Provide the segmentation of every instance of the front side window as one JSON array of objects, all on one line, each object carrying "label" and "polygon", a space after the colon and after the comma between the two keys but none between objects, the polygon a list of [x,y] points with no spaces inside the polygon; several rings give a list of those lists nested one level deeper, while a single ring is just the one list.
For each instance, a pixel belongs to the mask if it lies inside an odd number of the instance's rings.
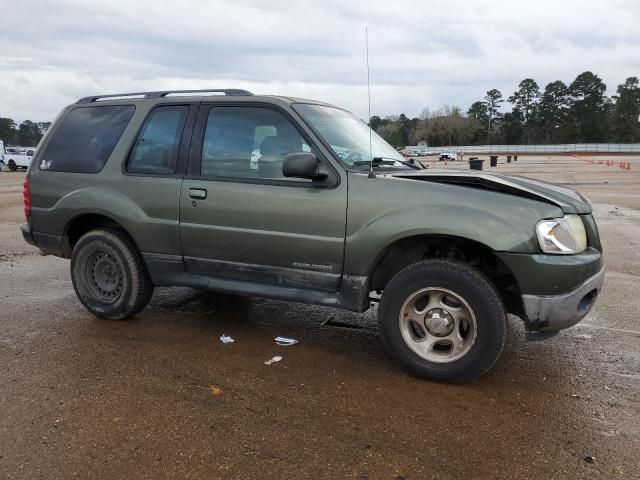
[{"label": "front side window", "polygon": [[351,167],[369,168],[368,163],[373,158],[379,158],[384,161],[384,165],[394,168],[410,168],[402,163],[403,157],[390,145],[363,122],[350,113],[340,109],[321,105],[307,104],[294,104],[293,107],[313,128],[327,143],[344,164]]},{"label": "front side window", "polygon": [[103,168],[135,111],[135,107],[130,105],[119,105],[115,106],[105,106],[83,107],[73,109],[62,119],[60,125],[56,128],[41,157],[40,169],[53,171],[83,173],[97,173]]},{"label": "front side window", "polygon": [[[202,148],[201,175],[206,176],[285,180],[282,171],[283,160],[287,153],[312,151],[293,124],[282,114],[269,108],[253,107],[226,107],[212,107],[208,115]],[[301,179],[295,181],[307,181]]]},{"label": "front side window", "polygon": [[130,156],[127,171],[137,173],[168,174],[175,174],[181,137],[184,127],[189,108],[188,106],[165,106],[155,108],[148,117],[137,139]]}]

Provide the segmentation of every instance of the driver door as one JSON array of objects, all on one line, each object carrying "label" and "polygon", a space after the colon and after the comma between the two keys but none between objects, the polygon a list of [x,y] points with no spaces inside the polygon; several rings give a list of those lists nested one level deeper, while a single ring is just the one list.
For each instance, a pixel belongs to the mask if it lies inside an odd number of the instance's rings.
[{"label": "driver door", "polygon": [[347,199],[346,180],[341,183],[338,173],[331,169],[335,181],[331,185],[319,186],[310,180],[286,178],[281,174],[284,154],[300,151],[312,151],[321,158],[287,113],[270,105],[258,106],[230,105],[226,104],[203,104],[199,113],[189,160],[189,173],[183,182],[180,201],[180,233],[185,263],[190,273],[291,287],[330,291],[338,291],[342,273]]}]

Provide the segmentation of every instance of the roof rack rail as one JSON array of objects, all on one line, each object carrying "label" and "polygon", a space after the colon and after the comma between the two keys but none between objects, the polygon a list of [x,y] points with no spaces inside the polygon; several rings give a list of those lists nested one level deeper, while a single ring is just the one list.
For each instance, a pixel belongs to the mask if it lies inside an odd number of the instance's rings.
[{"label": "roof rack rail", "polygon": [[250,96],[254,94],[246,90],[238,89],[200,89],[196,90],[172,90],[162,91],[142,92],[122,93],[118,94],[100,95],[90,96],[79,99],[76,103],[78,104],[95,102],[100,100],[117,99],[128,97],[153,98],[162,98],[172,94],[187,94],[208,93],[222,93],[227,96]]}]

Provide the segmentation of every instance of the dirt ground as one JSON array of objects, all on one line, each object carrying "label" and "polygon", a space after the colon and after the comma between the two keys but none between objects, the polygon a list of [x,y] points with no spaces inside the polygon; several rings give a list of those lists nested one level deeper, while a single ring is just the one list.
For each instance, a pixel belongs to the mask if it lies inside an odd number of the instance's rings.
[{"label": "dirt ground", "polygon": [[[155,478],[245,478],[467,479],[472,478],[539,479],[640,478],[640,294],[640,157],[631,158],[631,171],[596,163],[573,157],[522,157],[508,165],[502,156],[496,170],[565,184],[582,192],[593,204],[604,246],[607,266],[606,286],[592,312],[579,325],[545,341],[527,342],[521,322],[514,316],[503,356],[490,373],[470,384],[454,386],[420,381],[404,373],[386,354],[377,335],[375,309],[362,315],[285,302],[224,296],[184,289],[158,288],[149,307],[130,322],[99,321],[86,312],[73,293],[67,260],[42,256],[22,241],[17,228],[23,221],[20,186],[25,173],[0,172],[0,478]],[[298,338],[300,345],[277,347],[272,339],[279,335]],[[223,345],[217,340],[222,333],[235,337],[235,344]],[[284,360],[268,367],[263,363],[274,355],[282,355]]]}]

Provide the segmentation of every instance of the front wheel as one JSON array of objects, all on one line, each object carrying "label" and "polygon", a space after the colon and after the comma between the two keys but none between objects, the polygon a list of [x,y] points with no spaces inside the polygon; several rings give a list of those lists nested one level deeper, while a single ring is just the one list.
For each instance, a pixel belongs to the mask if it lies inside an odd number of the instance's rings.
[{"label": "front wheel", "polygon": [[74,288],[79,299],[86,308],[97,317],[115,320],[126,319],[136,314],[146,306],[150,299],[154,288],[143,260],[132,241],[123,233],[117,230],[97,229],[89,232],[80,238],[73,250],[71,260],[71,275]]},{"label": "front wheel", "polygon": [[380,303],[378,315],[383,342],[391,354],[410,372],[420,377],[438,381],[463,382],[476,378],[491,368],[498,358],[504,345],[507,329],[507,316],[500,297],[491,282],[480,272],[464,263],[448,260],[429,260],[409,266],[394,276],[385,288]]}]

